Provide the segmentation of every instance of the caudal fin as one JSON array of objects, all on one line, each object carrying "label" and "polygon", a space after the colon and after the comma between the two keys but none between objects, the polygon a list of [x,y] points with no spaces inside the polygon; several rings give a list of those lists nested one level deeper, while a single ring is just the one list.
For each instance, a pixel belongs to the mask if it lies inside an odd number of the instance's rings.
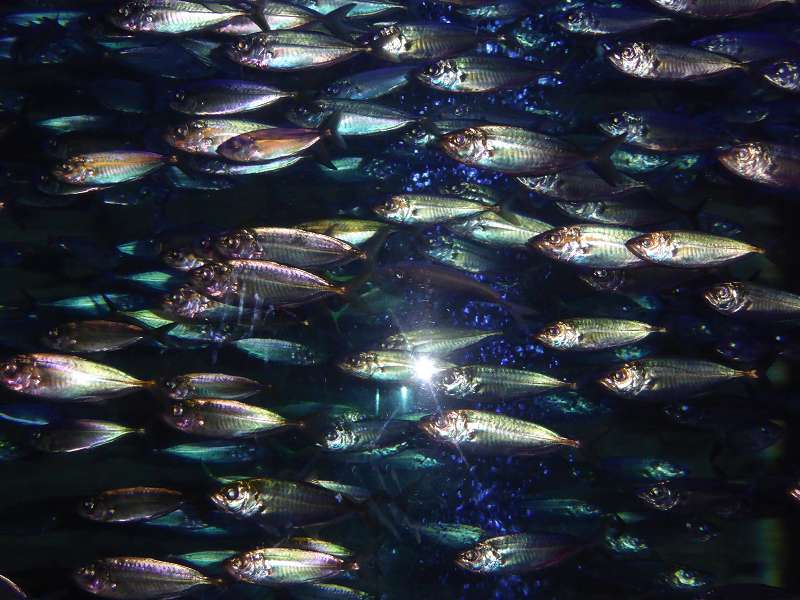
[{"label": "caudal fin", "polygon": [[601,177],[612,186],[616,186],[620,180],[620,176],[613,164],[611,160],[611,156],[616,149],[626,140],[626,133],[621,135],[608,139],[593,151],[590,158],[590,165],[597,173]]}]

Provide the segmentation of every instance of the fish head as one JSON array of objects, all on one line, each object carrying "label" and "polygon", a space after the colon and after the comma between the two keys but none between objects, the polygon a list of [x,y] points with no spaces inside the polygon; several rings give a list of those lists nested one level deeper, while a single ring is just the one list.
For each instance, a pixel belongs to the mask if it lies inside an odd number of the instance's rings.
[{"label": "fish head", "polygon": [[285,114],[287,119],[294,124],[302,127],[313,128],[319,127],[326,118],[333,113],[325,106],[316,102],[302,102],[297,104]]},{"label": "fish head", "polygon": [[470,432],[468,419],[465,411],[453,410],[449,410],[436,415],[431,415],[420,420],[418,426],[423,433],[433,440],[447,443],[455,445],[465,442],[469,442],[472,437]]},{"label": "fish head", "polygon": [[192,320],[203,314],[212,302],[205,296],[193,289],[187,286],[182,286],[176,291],[165,296],[161,304],[161,308],[168,314],[177,316],[185,319]]},{"label": "fish head", "polygon": [[431,378],[431,384],[434,390],[451,397],[461,397],[473,394],[478,391],[479,385],[472,369],[468,367],[455,367],[442,370]]},{"label": "fish head", "polygon": [[424,68],[417,73],[417,78],[424,83],[436,88],[447,90],[454,89],[458,84],[464,80],[465,74],[459,69],[456,61],[451,59],[442,59]]},{"label": "fish head", "polygon": [[10,390],[18,392],[32,392],[40,385],[42,380],[41,375],[35,365],[34,361],[23,355],[21,355],[0,363],[0,383]]},{"label": "fish head", "polygon": [[609,61],[619,70],[627,74],[642,77],[646,76],[653,72],[657,65],[657,61],[654,48],[648,42],[631,42],[623,45],[609,52],[608,57]]},{"label": "fish head", "polygon": [[227,264],[211,261],[189,272],[189,281],[192,287],[213,298],[218,298],[237,291],[238,287],[231,277],[232,273],[231,269]]},{"label": "fish head", "polygon": [[695,0],[650,0],[655,4],[665,9],[679,12],[692,5],[693,4],[702,4],[699,2],[695,2]]},{"label": "fish head", "polygon": [[455,563],[462,568],[477,573],[491,573],[500,570],[503,566],[503,560],[501,552],[491,544],[485,542],[481,542],[472,548],[463,551],[455,558]]},{"label": "fish head", "polygon": [[566,182],[559,174],[550,174],[546,175],[533,177],[522,177],[518,178],[521,183],[530,190],[540,194],[548,195],[553,194],[558,195],[560,190],[562,189]]},{"label": "fish head", "polygon": [[188,271],[199,267],[205,264],[205,259],[196,255],[192,249],[188,248],[178,248],[174,249],[169,249],[162,252],[160,257],[165,265],[173,269],[181,271]]},{"label": "fish head", "polygon": [[239,162],[249,162],[258,150],[256,141],[248,134],[241,134],[225,141],[216,149],[217,153],[227,159]]},{"label": "fish head", "polygon": [[596,31],[599,25],[597,16],[590,11],[586,10],[581,7],[576,7],[562,15],[556,22],[562,29],[572,33],[586,33]]},{"label": "fish head", "polygon": [[644,367],[638,362],[627,362],[617,369],[600,379],[599,383],[607,389],[624,397],[633,397],[640,393],[644,388],[646,383],[646,375]]},{"label": "fish head", "polygon": [[763,75],[769,82],[778,87],[785,89],[796,90],[800,85],[800,62],[793,60],[783,60],[771,64],[762,71]]},{"label": "fish head", "polygon": [[418,209],[408,197],[403,195],[396,195],[388,198],[384,204],[374,207],[372,211],[379,216],[387,220],[398,223],[404,223],[411,222],[418,213]]},{"label": "fish head", "polygon": [[658,261],[671,259],[677,251],[674,236],[669,232],[664,231],[660,232],[652,232],[635,237],[626,242],[626,247],[635,255],[646,260]]},{"label": "fish head", "polygon": [[163,139],[171,146],[180,150],[192,153],[212,153],[216,151],[216,141],[211,131],[210,123],[202,119],[196,119],[177,126],[168,128],[164,134]]},{"label": "fish head", "polygon": [[85,182],[86,178],[94,176],[94,171],[85,156],[78,155],[69,158],[53,168],[52,174],[62,181],[75,185],[79,185]]},{"label": "fish head", "polygon": [[665,512],[671,510],[680,504],[683,499],[681,492],[668,484],[670,482],[660,482],[651,486],[641,489],[636,492],[637,497],[651,507],[657,510]]},{"label": "fish head", "polygon": [[97,562],[86,566],[79,568],[73,572],[73,579],[80,588],[90,593],[97,595],[104,596],[108,593],[112,592],[113,586],[106,568],[101,563]]},{"label": "fish head", "polygon": [[271,576],[273,569],[262,552],[257,549],[231,557],[223,563],[223,570],[231,577],[237,581],[253,582]]},{"label": "fish head", "polygon": [[259,68],[267,68],[272,60],[275,56],[269,39],[263,34],[258,33],[247,36],[240,37],[227,46],[225,52],[228,58],[239,64],[247,66],[251,66]]},{"label": "fish head", "polygon": [[706,542],[718,537],[720,530],[717,526],[710,522],[702,519],[688,519],[683,524],[684,530],[695,539],[702,542]]},{"label": "fish head", "polygon": [[261,248],[257,241],[255,234],[246,228],[225,233],[214,240],[214,248],[223,256],[227,258],[256,258],[261,252]]},{"label": "fish head", "polygon": [[773,159],[771,151],[766,144],[759,142],[750,142],[736,145],[726,150],[719,155],[718,159],[725,168],[736,174],[751,179],[763,174],[773,171]]},{"label": "fish head", "polygon": [[535,337],[538,341],[551,348],[569,348],[576,345],[579,338],[579,334],[573,325],[564,321],[557,321],[543,328]]},{"label": "fish head", "polygon": [[68,352],[73,350],[77,345],[78,341],[71,327],[68,325],[54,327],[48,330],[43,339],[43,343],[53,349]]},{"label": "fish head", "polygon": [[602,291],[615,291],[621,289],[625,283],[626,279],[625,270],[619,269],[596,269],[579,273],[579,278],[595,290]]},{"label": "fish head", "polygon": [[410,50],[412,45],[410,41],[405,36],[401,28],[395,25],[390,25],[379,30],[373,37],[370,43],[373,49],[387,55],[401,56]]},{"label": "fish head", "polygon": [[250,482],[245,480],[234,482],[224,486],[211,494],[210,499],[215,506],[224,512],[240,518],[247,518],[253,516],[261,510],[261,501],[256,490],[252,489]]},{"label": "fish head", "polygon": [[642,115],[633,113],[629,111],[621,111],[610,114],[608,118],[599,122],[598,125],[604,132],[614,137],[625,135],[628,140],[641,138],[645,132],[645,127]]},{"label": "fish head", "polygon": [[322,439],[317,445],[331,451],[339,451],[346,450],[353,447],[357,440],[355,432],[340,422],[335,422],[322,432]]},{"label": "fish head", "polygon": [[81,502],[78,508],[79,514],[84,517],[93,521],[103,522],[108,521],[113,517],[115,510],[107,504],[101,496],[88,498]]},{"label": "fish head", "polygon": [[194,410],[194,406],[190,399],[186,401],[175,401],[168,405],[166,409],[165,420],[174,427],[182,431],[190,432],[202,430],[204,426],[203,416]]},{"label": "fish head", "polygon": [[379,378],[382,373],[387,369],[381,362],[378,354],[374,352],[360,352],[348,356],[336,364],[341,370],[351,375],[364,379]]},{"label": "fish head", "polygon": [[529,240],[528,244],[532,246],[549,257],[556,259],[568,259],[580,246],[581,233],[579,227],[561,227],[549,230],[538,235]]},{"label": "fish head", "polygon": [[678,568],[665,572],[661,577],[662,581],[669,587],[675,590],[682,591],[689,591],[694,590],[708,586],[713,583],[713,578],[704,573],[692,569],[682,568]]},{"label": "fish head", "polygon": [[110,13],[108,17],[110,22],[118,28],[131,32],[154,31],[155,15],[152,7],[148,2],[140,1],[132,1],[123,3]]},{"label": "fish head", "polygon": [[713,286],[707,289],[703,294],[706,301],[714,308],[718,311],[724,314],[734,314],[742,309],[747,307],[748,301],[744,288],[740,283],[734,282],[725,282]]},{"label": "fish head", "polygon": [[190,377],[186,376],[176,376],[161,380],[159,386],[159,390],[164,396],[173,400],[183,400],[197,397],[196,389],[192,382]]},{"label": "fish head", "polygon": [[488,139],[488,135],[484,130],[477,127],[471,127],[444,134],[439,139],[438,144],[441,149],[453,159],[469,164],[475,163],[484,157],[489,157],[493,155],[493,150]]}]

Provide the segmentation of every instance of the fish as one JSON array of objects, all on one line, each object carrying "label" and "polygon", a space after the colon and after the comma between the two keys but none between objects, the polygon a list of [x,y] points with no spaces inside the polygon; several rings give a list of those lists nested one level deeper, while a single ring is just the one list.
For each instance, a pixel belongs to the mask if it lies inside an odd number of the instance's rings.
[{"label": "fish", "polygon": [[438,143],[439,148],[450,157],[457,161],[470,166],[489,169],[512,175],[538,176],[556,173],[581,164],[592,163],[604,170],[608,170],[609,157],[612,151],[623,140],[615,138],[605,143],[592,152],[587,152],[568,142],[551,136],[518,127],[499,125],[481,125],[447,133],[441,136]]},{"label": "fish", "polygon": [[641,41],[637,41],[624,44],[607,54],[608,61],[618,70],[628,76],[641,79],[661,81],[694,81],[716,77],[729,73],[745,71],[742,63],[722,55],[689,46]]},{"label": "fish", "polygon": [[498,336],[502,335],[502,330],[483,331],[463,328],[435,327],[410,330],[391,335],[382,341],[379,346],[381,350],[398,351],[437,356],[445,356]]},{"label": "fish", "polygon": [[342,241],[353,246],[362,246],[380,234],[390,231],[390,226],[383,222],[364,219],[342,219],[322,219],[300,223],[294,226],[298,229],[328,236]]},{"label": "fish", "polygon": [[212,398],[232,400],[240,400],[248,398],[260,393],[264,390],[264,386],[257,381],[246,377],[219,373],[190,373],[186,374],[168,377],[160,380],[156,389],[158,393],[171,400],[182,400],[202,398]]},{"label": "fish", "polygon": [[42,340],[44,344],[53,350],[60,352],[83,353],[103,352],[120,350],[146,340],[156,339],[168,333],[176,325],[169,323],[155,330],[151,330],[129,323],[119,321],[99,320],[86,320],[88,321],[67,322],[49,330]]},{"label": "fish", "polygon": [[172,401],[161,414],[163,421],[176,430],[206,437],[223,438],[233,438],[263,434],[297,426],[274,412],[234,400],[212,399],[189,399]]},{"label": "fish", "polygon": [[73,574],[73,580],[82,590],[101,597],[120,600],[161,598],[180,595],[201,586],[218,585],[218,581],[210,578],[187,566],[144,557],[130,557],[126,556],[100,559],[76,570]]},{"label": "fish", "polygon": [[280,305],[285,306],[296,306],[333,296],[342,296],[347,294],[347,288],[340,286],[336,286],[323,278],[303,270],[270,261],[260,260],[233,259],[222,262],[213,262],[194,270],[189,273],[191,285],[206,296],[238,306]]},{"label": "fish", "polygon": [[798,48],[797,44],[788,38],[771,32],[753,30],[749,31],[732,31],[711,35],[692,41],[691,46],[728,56],[743,63],[761,62],[771,59],[778,59],[789,53],[795,53]]},{"label": "fish", "polygon": [[688,477],[690,472],[684,467],[668,460],[648,457],[641,458],[637,457],[608,457],[601,460],[599,467],[602,472],[623,480],[666,481]]},{"label": "fish", "polygon": [[221,565],[222,562],[236,555],[239,552],[235,550],[207,550],[201,551],[191,552],[175,556],[174,558],[193,567],[202,568],[206,568]]},{"label": "fish", "polygon": [[247,259],[268,260],[286,265],[304,268],[315,268],[339,266],[353,261],[366,259],[366,253],[339,239],[320,233],[316,233],[294,228],[268,227],[254,227],[230,231],[213,239],[214,249],[225,259]]},{"label": "fish", "polygon": [[622,226],[591,225],[575,225],[553,229],[540,234],[529,241],[528,245],[555,260],[581,267],[596,269],[626,269],[643,266],[646,262],[630,250],[626,243],[642,233]]},{"label": "fish", "polygon": [[9,600],[26,600],[28,597],[26,593],[15,583],[3,575],[0,575],[0,590],[2,590],[3,597]]},{"label": "fish", "polygon": [[173,160],[171,157],[151,152],[131,150],[119,150],[107,152],[86,153],[72,156],[51,170],[51,174],[59,181],[66,184],[83,186],[104,185],[113,185],[139,179],[159,169]]},{"label": "fish", "polygon": [[620,199],[611,198],[582,202],[555,201],[556,207],[562,212],[572,218],[593,223],[637,227],[667,221],[676,216],[674,212],[655,203],[651,200],[640,200],[632,198],[624,198]]},{"label": "fish", "polygon": [[547,533],[519,533],[490,538],[483,541],[471,548],[460,553],[455,560],[456,564],[462,568],[479,574],[520,573],[536,571],[557,565],[581,551],[586,545],[576,538],[567,534]]},{"label": "fish", "polygon": [[342,496],[337,492],[309,482],[299,482],[265,478],[253,478],[229,483],[211,494],[210,499],[219,511],[240,519],[250,519],[275,520],[285,526],[291,525],[300,526],[326,522],[346,515],[355,509],[357,505],[346,496]]},{"label": "fish", "polygon": [[598,380],[601,386],[622,398],[641,400],[662,400],[666,398],[687,397],[704,391],[716,385],[739,378],[758,379],[759,375],[756,370],[743,371],[734,369],[718,363],[703,360],[675,358],[646,358],[626,363]]},{"label": "fish", "polygon": [[775,62],[762,68],[761,72],[765,79],[773,85],[785,91],[796,93],[800,92],[800,63],[795,59],[788,59]]},{"label": "fish", "polygon": [[121,396],[152,387],[155,382],[147,380],[140,380],[112,367],[75,356],[45,353],[18,354],[0,364],[0,383],[7,389],[20,393],[49,400],[68,401],[96,400]]},{"label": "fish", "polygon": [[325,95],[334,98],[350,100],[373,100],[396,92],[404,88],[412,81],[413,73],[416,67],[403,65],[399,66],[387,67],[360,72],[347,75],[329,84],[324,90]]},{"label": "fish", "polygon": [[179,34],[204,29],[224,22],[235,17],[248,14],[232,6],[211,2],[191,2],[180,0],[136,0],[121,3],[117,8],[108,13],[108,20],[118,28],[131,32],[150,32],[166,34]]},{"label": "fish", "polygon": [[723,146],[730,142],[731,137],[723,132],[715,130],[699,120],[657,111],[637,111],[627,110],[614,113],[599,122],[599,128],[611,136],[624,136],[626,145],[658,152],[693,152],[704,151]]},{"label": "fish", "polygon": [[383,382],[410,382],[415,380],[426,381],[437,373],[454,365],[446,361],[431,356],[400,351],[377,350],[356,353],[348,356],[339,361],[336,366],[345,373],[359,378]]},{"label": "fish", "polygon": [[322,428],[317,442],[318,446],[329,452],[356,452],[384,447],[402,441],[410,432],[414,424],[400,420],[367,419],[357,421],[337,420]]},{"label": "fish", "polygon": [[580,442],[562,436],[553,431],[531,422],[506,416],[502,414],[474,410],[454,409],[424,418],[419,423],[419,429],[433,441],[456,449],[467,454],[513,456],[534,456],[548,453],[563,447],[580,448]]},{"label": "fish", "polygon": [[795,0],[668,0],[650,0],[654,5],[678,15],[700,19],[726,19],[746,17],[780,5],[795,4]]},{"label": "fish", "polygon": [[286,91],[261,83],[242,80],[201,80],[199,81],[183,83],[171,91],[169,97],[169,105],[172,110],[189,115],[229,115],[261,109],[284,99],[296,97],[296,92]]},{"label": "fish", "polygon": [[369,592],[334,583],[317,582],[317,583],[294,585],[292,587],[292,595],[299,600],[372,600],[376,597]]},{"label": "fish", "polygon": [[259,585],[274,586],[292,585],[315,582],[349,572],[359,570],[359,565],[354,561],[348,561],[325,553],[293,548],[274,548],[262,547],[238,555],[226,561],[223,566],[227,574],[237,581]]},{"label": "fish", "polygon": [[395,23],[382,28],[373,35],[369,43],[373,53],[379,59],[394,63],[431,61],[450,56],[470,49],[482,42],[497,38],[491,34],[477,33],[474,29],[456,25],[421,21],[419,22]]},{"label": "fish", "polygon": [[626,243],[626,247],[635,255],[649,262],[670,267],[693,268],[713,267],[729,263],[750,254],[766,254],[765,250],[747,243],[721,236],[717,236],[695,231],[672,230],[652,232],[631,238]]},{"label": "fish", "polygon": [[612,198],[649,190],[649,186],[626,175],[620,174],[614,186],[610,184],[587,165],[582,164],[574,167],[551,174],[534,177],[518,177],[517,181],[530,190],[552,199],[573,203]]},{"label": "fish", "polygon": [[461,399],[467,398],[471,399],[484,398],[502,400],[533,395],[557,388],[574,388],[575,384],[565,382],[547,375],[526,370],[480,364],[447,368],[433,375],[431,381],[433,389],[447,397]]},{"label": "fish", "polygon": [[506,248],[521,249],[526,247],[529,240],[539,234],[552,229],[552,225],[531,217],[517,213],[513,213],[504,209],[499,213],[492,211],[485,211],[466,218],[447,221],[445,227],[459,236],[496,248]]},{"label": "fish", "polygon": [[526,316],[534,313],[533,309],[510,302],[504,298],[490,286],[450,267],[409,262],[385,267],[385,271],[382,275],[386,281],[394,285],[413,286],[423,288],[442,288],[456,294],[471,296],[486,302],[495,303],[503,307],[516,319],[521,320]]},{"label": "fish", "polygon": [[571,33],[589,36],[602,36],[633,33],[654,27],[659,25],[673,22],[672,18],[652,12],[626,6],[609,6],[588,4],[570,9],[556,19],[556,24],[563,29]]},{"label": "fish", "polygon": [[590,351],[608,349],[638,342],[648,337],[653,333],[665,333],[667,328],[654,326],[647,323],[631,320],[591,317],[587,318],[570,318],[557,321],[545,326],[534,338],[550,348],[559,350]]},{"label": "fish", "polygon": [[258,458],[258,449],[252,441],[240,441],[213,441],[198,443],[189,443],[179,444],[158,450],[158,453],[185,460],[194,461],[211,464],[227,464],[251,462]]},{"label": "fish", "polygon": [[401,2],[395,2],[388,0],[295,0],[295,4],[309,8],[325,15],[329,14],[345,6],[350,6],[346,16],[350,18],[369,19],[384,15],[388,13],[400,10],[405,10],[408,8],[406,4]]},{"label": "fish", "polygon": [[319,98],[312,101],[295,105],[286,115],[288,120],[299,127],[312,128],[322,127],[324,122],[333,116],[338,115],[336,131],[340,136],[368,136],[393,132],[420,121],[420,117],[395,108],[375,103],[368,100],[354,100],[334,98]]},{"label": "fish", "polygon": [[437,61],[416,72],[416,78],[424,84],[436,90],[453,93],[483,93],[521,87],[535,83],[545,75],[552,75],[553,71],[543,69],[529,62],[494,56],[461,56]]},{"label": "fish", "polygon": [[757,142],[748,142],[735,145],[718,155],[718,161],[730,172],[744,179],[780,190],[794,191],[800,189],[800,150],[793,146],[761,141]]},{"label": "fish", "polygon": [[253,131],[233,137],[223,142],[217,148],[217,153],[228,160],[245,163],[273,161],[277,159],[292,157],[313,149],[317,150],[322,141],[328,139],[333,139],[338,145],[342,146],[338,131],[339,114],[333,116],[322,124],[319,129],[301,128],[288,128],[272,127]]},{"label": "fish", "polygon": [[346,33],[345,25],[340,21],[346,17],[351,9],[355,8],[356,4],[344,5],[325,14],[320,13],[310,8],[295,4],[283,2],[263,1],[257,4],[256,15],[257,20],[265,26],[265,31],[288,30],[303,28],[309,25],[318,23],[324,26],[333,33],[340,34]]},{"label": "fish", "polygon": [[499,207],[488,205],[484,202],[465,199],[455,196],[446,196],[426,194],[404,194],[391,196],[383,205],[379,205],[373,208],[374,213],[391,222],[408,225],[433,224],[470,216],[493,210],[499,210]]},{"label": "fish", "polygon": [[230,345],[254,359],[267,363],[309,366],[323,363],[327,357],[326,353],[320,349],[304,343],[281,339],[269,338],[248,338],[232,341]]},{"label": "fish", "polygon": [[412,523],[408,525],[410,529],[421,538],[439,545],[456,550],[463,550],[474,545],[487,536],[486,532],[480,527],[463,523],[430,522],[428,523]]},{"label": "fish", "polygon": [[239,38],[229,44],[225,51],[228,58],[239,65],[266,71],[276,71],[280,72],[324,68],[371,51],[369,47],[356,46],[332,36],[314,32],[283,30],[258,33]]},{"label": "fish", "polygon": [[342,559],[351,559],[355,556],[353,552],[347,548],[339,544],[318,538],[299,536],[292,536],[278,543],[275,547],[293,548],[303,550],[324,553]]},{"label": "fish", "polygon": [[228,141],[246,133],[264,130],[271,126],[259,122],[237,119],[215,119],[197,119],[188,121],[180,125],[168,128],[165,132],[163,138],[173,148],[189,153],[208,156],[216,156],[218,148]]},{"label": "fish", "polygon": [[241,315],[240,307],[230,305],[223,302],[211,299],[188,286],[181,286],[174,292],[166,295],[162,300],[157,312],[164,315],[168,318],[180,321],[199,322],[204,322],[233,320],[237,321]]},{"label": "fish", "polygon": [[84,419],[80,419],[47,426],[34,432],[31,437],[31,443],[34,448],[42,452],[59,454],[83,451],[111,443],[122,437],[132,434],[144,434],[145,430],[132,428],[114,422]]},{"label": "fish", "polygon": [[153,519],[171,512],[179,508],[184,501],[183,495],[178,491],[166,488],[148,487],[131,487],[108,490],[85,500],[79,506],[79,513],[84,517],[92,521],[110,523],[128,523]]},{"label": "fish", "polygon": [[800,296],[781,290],[772,288],[749,282],[730,281],[716,284],[703,292],[703,297],[710,306],[723,315],[745,318],[772,320],[794,319],[800,316]]}]

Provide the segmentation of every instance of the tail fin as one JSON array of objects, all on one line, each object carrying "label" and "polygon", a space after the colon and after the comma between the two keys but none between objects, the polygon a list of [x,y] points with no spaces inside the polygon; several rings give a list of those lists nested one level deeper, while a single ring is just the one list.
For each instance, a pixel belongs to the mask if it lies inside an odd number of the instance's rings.
[{"label": "tail fin", "polygon": [[752,370],[743,371],[739,371],[737,372],[740,376],[756,380],[760,378],[760,376],[757,369],[750,369]]},{"label": "tail fin", "polygon": [[590,158],[590,163],[593,169],[607,182],[612,186],[616,186],[619,180],[619,175],[611,160],[611,156],[618,146],[622,144],[626,138],[626,134],[621,134],[604,142],[591,153]]},{"label": "tail fin", "polygon": [[158,327],[147,332],[148,337],[169,346],[169,342],[166,338],[170,331],[171,331],[177,327],[180,324],[176,322],[172,322]]},{"label": "tail fin", "polygon": [[320,129],[324,136],[331,138],[335,146],[343,150],[347,148],[346,143],[339,132],[342,117],[341,112],[337,111],[328,116],[320,125]]},{"label": "tail fin", "polygon": [[363,32],[363,31],[348,24],[347,21],[347,16],[351,9],[355,7],[356,3],[348,3],[325,15],[318,14],[317,19],[332,33],[336,36],[347,39],[350,33],[355,32]]}]

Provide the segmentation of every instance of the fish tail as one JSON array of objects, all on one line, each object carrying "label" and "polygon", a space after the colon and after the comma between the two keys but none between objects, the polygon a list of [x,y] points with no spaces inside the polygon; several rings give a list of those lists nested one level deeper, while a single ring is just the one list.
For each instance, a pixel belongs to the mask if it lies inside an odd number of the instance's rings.
[{"label": "fish tail", "polygon": [[209,585],[218,586],[226,585],[227,582],[224,579],[220,578],[215,578],[207,577],[205,582]]},{"label": "fish tail", "polygon": [[755,380],[761,378],[757,369],[752,369],[745,371],[737,371],[737,374],[742,377],[744,377]]},{"label": "fish tail", "polygon": [[355,7],[356,3],[348,3],[325,15],[317,14],[318,21],[324,25],[330,32],[339,37],[346,38],[353,29],[347,25],[347,16],[351,9]]},{"label": "fish tail", "polygon": [[503,305],[508,311],[513,319],[520,327],[524,332],[528,333],[529,331],[528,323],[526,322],[526,318],[537,316],[539,312],[533,308],[506,301]]},{"label": "fish tail", "polygon": [[178,156],[174,154],[166,157],[165,158],[165,163],[170,165],[174,165],[178,164],[180,160]]},{"label": "fish tail", "polygon": [[767,253],[767,250],[763,248],[756,246],[751,246],[751,252],[757,254],[761,254],[763,255]]},{"label": "fish tail", "polygon": [[578,385],[577,382],[564,382],[567,389],[575,390],[578,389]]},{"label": "fish tail", "polygon": [[345,562],[344,568],[349,571],[359,571],[361,568],[359,562],[355,560],[353,560],[346,563]]},{"label": "fish tail", "polygon": [[158,382],[155,380],[138,380],[140,381],[136,384],[138,387],[147,388],[155,388]]},{"label": "fish tail", "polygon": [[663,326],[655,326],[657,327],[653,327],[652,331],[656,333],[668,333],[668,328]]},{"label": "fish tail", "polygon": [[591,166],[606,182],[615,187],[619,180],[619,175],[611,160],[611,156],[616,149],[620,145],[625,141],[627,134],[622,134],[609,139],[604,142],[591,153],[590,160]]},{"label": "fish tail", "polygon": [[132,433],[134,433],[138,435],[145,435],[147,432],[146,428],[142,428],[137,428],[132,430]]},{"label": "fish tail", "polygon": [[320,128],[324,136],[331,139],[336,147],[340,149],[346,149],[347,145],[339,132],[342,116],[341,112],[338,111],[333,113],[329,116],[321,123]]},{"label": "fish tail", "polygon": [[579,440],[575,440],[568,438],[560,438],[559,442],[563,445],[569,446],[578,449],[582,448],[582,444]]}]

